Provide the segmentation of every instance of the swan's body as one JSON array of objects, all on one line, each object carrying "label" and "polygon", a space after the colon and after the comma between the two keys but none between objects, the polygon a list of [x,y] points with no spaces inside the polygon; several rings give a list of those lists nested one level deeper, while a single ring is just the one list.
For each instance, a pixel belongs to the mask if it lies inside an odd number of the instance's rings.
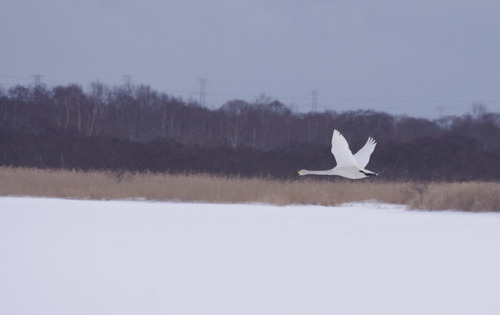
[{"label": "swan's body", "polygon": [[357,153],[353,155],[349,148],[348,144],[345,138],[341,135],[339,131],[334,130],[332,138],[332,146],[331,151],[337,163],[337,164],[333,169],[327,170],[312,171],[310,170],[301,170],[296,173],[299,175],[335,175],[345,177],[351,179],[359,179],[371,176],[379,176],[375,173],[365,169],[365,168],[369,161],[371,155],[375,148],[376,144],[375,140],[373,138],[369,137],[366,143]]}]

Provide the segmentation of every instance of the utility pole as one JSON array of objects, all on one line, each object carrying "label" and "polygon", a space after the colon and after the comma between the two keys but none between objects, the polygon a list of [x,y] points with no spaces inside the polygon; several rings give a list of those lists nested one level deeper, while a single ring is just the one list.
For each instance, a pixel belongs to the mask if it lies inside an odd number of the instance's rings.
[{"label": "utility pole", "polygon": [[199,98],[199,102],[200,106],[205,107],[206,107],[206,89],[207,79],[205,78],[200,78],[199,81],[200,87]]},{"label": "utility pole", "polygon": [[311,110],[312,112],[316,112],[317,111],[318,101],[317,103],[318,95],[318,90],[312,90],[310,94],[311,94],[312,98],[311,105]]}]

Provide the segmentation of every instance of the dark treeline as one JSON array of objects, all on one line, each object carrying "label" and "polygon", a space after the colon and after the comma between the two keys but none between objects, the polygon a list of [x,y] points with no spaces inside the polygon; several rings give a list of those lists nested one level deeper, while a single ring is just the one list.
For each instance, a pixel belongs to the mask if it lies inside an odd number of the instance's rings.
[{"label": "dark treeline", "polygon": [[0,165],[61,168],[186,172],[204,172],[248,176],[266,176],[289,179],[299,168],[326,169],[335,165],[330,152],[331,135],[334,128],[340,130],[348,140],[353,151],[359,149],[370,135],[379,142],[369,166],[382,176],[377,179],[428,180],[498,180],[500,172],[500,114],[488,112],[482,104],[473,105],[471,113],[458,117],[447,117],[435,120],[390,115],[386,113],[373,111],[360,111],[309,113],[295,113],[279,101],[262,95],[253,102],[238,100],[229,101],[216,110],[210,110],[197,104],[154,91],[145,85],[109,87],[95,81],[86,92],[79,85],[58,86],[50,90],[42,85],[35,87],[15,86],[0,96]]}]

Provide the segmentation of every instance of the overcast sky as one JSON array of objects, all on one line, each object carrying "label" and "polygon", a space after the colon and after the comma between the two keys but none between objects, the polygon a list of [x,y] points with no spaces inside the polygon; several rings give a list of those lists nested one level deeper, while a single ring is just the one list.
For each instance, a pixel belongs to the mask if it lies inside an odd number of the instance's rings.
[{"label": "overcast sky", "polygon": [[312,108],[312,90],[317,90],[317,102],[320,110],[372,109],[413,116],[437,117],[441,107],[443,114],[461,115],[470,109],[473,102],[483,102],[491,111],[500,111],[500,2],[493,0],[428,0],[412,1],[390,0],[213,0],[209,1],[193,0],[85,0],[3,0],[0,6],[0,85],[5,92],[11,85],[32,83],[34,74],[44,75],[41,81],[50,87],[59,84],[79,83],[85,88],[95,79],[112,86],[122,84],[123,75],[130,75],[134,84],[146,84],[161,92],[198,100],[201,78],[207,78],[206,104],[216,108],[229,99],[254,100],[259,94],[264,93],[300,110]]}]

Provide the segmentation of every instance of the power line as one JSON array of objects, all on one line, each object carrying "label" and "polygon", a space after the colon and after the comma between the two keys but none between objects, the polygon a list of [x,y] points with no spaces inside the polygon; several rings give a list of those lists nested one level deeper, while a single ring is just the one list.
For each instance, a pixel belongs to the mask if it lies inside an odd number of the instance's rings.
[{"label": "power line", "polygon": [[[328,97],[322,96],[321,100],[329,102],[353,102],[376,103],[433,103],[435,104],[472,103],[478,100],[450,99],[435,99],[425,98],[419,99],[400,97],[402,98],[373,98],[369,97],[365,98],[335,97]],[[216,93],[211,92],[209,95],[227,97],[233,97],[237,98],[242,97],[253,97],[259,93],[250,93],[246,94],[240,93]],[[21,76],[0,74],[0,79],[16,80],[17,78],[19,81],[28,80],[30,76]],[[206,96],[206,85],[209,85],[208,80],[204,78],[200,78],[198,82],[200,85],[200,90],[197,94]],[[276,99],[286,100],[291,99],[295,100],[300,99],[304,100],[307,97],[292,95],[277,95]],[[307,99],[312,100],[316,99],[316,105],[319,106],[319,90],[312,90],[307,98]],[[127,85],[132,85],[133,82],[131,74],[124,74],[122,77],[122,81]],[[52,82],[60,84],[64,84],[75,83],[72,81],[67,81],[44,79],[45,82]],[[31,76],[35,81],[35,83],[41,83],[41,79],[46,75],[36,74]],[[486,99],[480,101],[486,103],[500,103],[500,99]],[[178,90],[174,90],[170,92],[184,94],[190,94],[193,92]],[[312,107],[314,102],[310,103]]]},{"label": "power line", "polygon": [[[286,103],[292,100],[296,108],[308,109],[316,112],[320,106],[342,110],[353,108],[371,108],[379,110],[392,111],[406,111],[410,112],[424,109],[428,112],[432,111],[440,116],[459,110],[465,110],[464,104],[473,104],[478,99],[440,99],[424,98],[418,99],[407,97],[384,98],[368,97],[364,98],[360,97],[331,97],[319,96],[318,90],[313,90],[307,95],[300,96],[284,95],[276,95],[276,99]],[[70,83],[68,82],[54,81],[41,74],[37,74],[26,76],[19,76],[7,74],[0,74],[0,82],[15,81],[19,81],[32,79],[31,84],[39,88],[42,84],[54,82],[59,84]],[[173,94],[188,95],[195,98],[198,97],[200,106],[207,106],[207,87],[208,81],[205,77],[198,80],[199,87],[199,91],[195,92],[182,91],[178,90],[168,92]],[[241,98],[248,99],[257,97],[256,94],[232,93],[210,92],[210,96],[221,99],[220,103],[226,102],[221,98]],[[480,102],[491,105],[494,110],[500,105],[500,99],[484,99]],[[132,75],[123,75],[122,80],[127,88],[132,89]],[[13,86],[13,83],[4,83],[3,87]],[[320,100],[325,104],[320,104]]]}]

